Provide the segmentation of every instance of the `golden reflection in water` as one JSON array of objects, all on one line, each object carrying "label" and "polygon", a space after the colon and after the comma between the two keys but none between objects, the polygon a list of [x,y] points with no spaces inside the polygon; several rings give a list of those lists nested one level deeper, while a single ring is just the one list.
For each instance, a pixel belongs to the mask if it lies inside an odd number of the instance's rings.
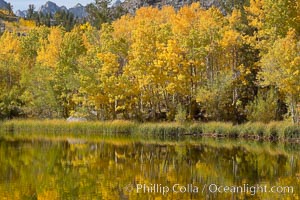
[{"label": "golden reflection in water", "polygon": [[[267,143],[249,149],[249,143],[230,145],[216,141],[211,143],[203,142],[159,142],[133,141],[125,142],[116,138],[95,142],[62,141],[58,142],[44,141],[24,141],[20,140],[14,141],[0,140],[0,199],[113,199],[236,199],[299,199],[300,169],[299,148],[286,145],[273,146]],[[270,186],[294,186],[294,194],[262,193],[252,195],[248,192],[241,194],[223,193],[213,194],[206,190],[202,191],[203,186],[212,183],[231,186],[247,184],[251,185],[260,184]],[[167,186],[172,187],[175,183],[186,187],[195,186],[199,187],[199,192],[187,192],[183,193],[171,191],[164,195],[160,192],[145,192],[141,191],[137,193],[135,189],[138,184]],[[128,192],[128,186],[133,190]]]}]

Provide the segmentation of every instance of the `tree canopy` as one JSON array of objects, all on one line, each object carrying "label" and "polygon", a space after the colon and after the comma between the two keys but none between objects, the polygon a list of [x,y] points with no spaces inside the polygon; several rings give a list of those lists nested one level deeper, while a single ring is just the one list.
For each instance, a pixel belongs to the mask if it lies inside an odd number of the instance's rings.
[{"label": "tree canopy", "polygon": [[[219,9],[212,7],[205,10],[196,2],[177,11],[167,5],[161,9],[149,7],[140,8],[135,15],[127,14],[116,20],[111,20],[95,15],[94,22],[71,26],[64,25],[50,28],[44,27],[37,27],[27,32],[25,36],[20,37],[15,33],[5,32],[0,39],[0,87],[1,91],[0,102],[0,118],[10,118],[18,116],[28,117],[57,118],[78,115],[104,120],[120,118],[145,121],[150,120],[176,120],[180,115],[180,120],[208,120],[231,121],[238,123],[250,120],[260,112],[268,112],[269,108],[276,111],[276,116],[265,117],[263,121],[283,119],[285,112],[277,112],[287,107],[294,122],[298,121],[297,103],[300,97],[299,60],[299,4],[289,4],[287,0],[267,1],[251,0],[249,4],[234,8],[225,16]],[[109,1],[99,1],[90,6],[91,12],[107,8]],[[59,13],[53,17],[61,18],[65,14]],[[261,94],[270,91],[266,97]],[[266,106],[272,100],[272,106]]]}]

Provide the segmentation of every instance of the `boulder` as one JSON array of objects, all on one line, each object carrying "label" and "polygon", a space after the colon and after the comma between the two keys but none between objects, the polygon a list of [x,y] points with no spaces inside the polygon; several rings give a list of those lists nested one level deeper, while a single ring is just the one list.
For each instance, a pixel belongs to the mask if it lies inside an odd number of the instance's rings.
[{"label": "boulder", "polygon": [[82,117],[75,117],[71,116],[67,118],[67,122],[85,122],[88,120],[86,118]]}]

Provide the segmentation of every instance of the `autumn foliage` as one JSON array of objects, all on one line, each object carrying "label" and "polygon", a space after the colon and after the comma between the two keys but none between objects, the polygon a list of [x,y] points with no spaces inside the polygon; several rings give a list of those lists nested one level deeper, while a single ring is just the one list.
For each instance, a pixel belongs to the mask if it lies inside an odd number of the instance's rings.
[{"label": "autumn foliage", "polygon": [[[68,32],[60,27],[36,27],[20,38],[14,33],[4,33],[0,39],[0,118],[18,117],[59,118],[73,116],[81,116],[99,119],[131,119],[144,121],[153,120],[173,120],[181,111],[181,120],[210,120],[242,122],[248,119],[252,111],[259,112],[253,103],[258,93],[262,94],[259,101],[264,101],[263,91],[271,91],[276,93],[275,111],[273,115],[263,121],[282,119],[288,108],[290,115],[296,123],[298,119],[297,103],[299,102],[300,86],[299,72],[300,68],[299,23],[300,18],[298,4],[289,4],[287,0],[277,0],[276,3],[269,1],[251,0],[250,5],[233,11],[226,15],[216,8],[204,9],[197,3],[183,7],[176,12],[171,6],[160,9],[148,7],[140,8],[135,15],[125,15],[110,24],[104,23],[99,31],[89,24],[78,25]],[[275,14],[271,8],[278,8]]]}]

